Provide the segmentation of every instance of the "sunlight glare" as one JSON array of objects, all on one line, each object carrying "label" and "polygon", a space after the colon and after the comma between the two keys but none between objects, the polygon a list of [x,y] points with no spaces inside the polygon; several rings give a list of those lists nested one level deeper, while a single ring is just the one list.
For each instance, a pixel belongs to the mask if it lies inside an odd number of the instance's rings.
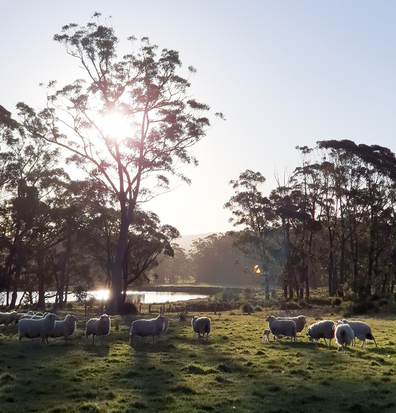
[{"label": "sunlight glare", "polygon": [[101,290],[91,291],[90,294],[94,295],[97,300],[102,300],[106,301],[108,299],[109,295],[109,290],[105,289]]},{"label": "sunlight glare", "polygon": [[119,113],[113,113],[104,117],[103,126],[103,132],[107,135],[117,138],[124,137],[128,135],[129,131],[129,126],[127,122],[125,117]]}]

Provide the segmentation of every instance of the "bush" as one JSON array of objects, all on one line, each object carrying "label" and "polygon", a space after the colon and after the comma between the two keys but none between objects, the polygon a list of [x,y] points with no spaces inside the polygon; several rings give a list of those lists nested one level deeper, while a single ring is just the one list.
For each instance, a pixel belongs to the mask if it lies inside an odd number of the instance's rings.
[{"label": "bush", "polygon": [[363,301],[365,302],[358,303],[354,303],[352,310],[354,314],[365,314],[369,312],[379,312],[379,306],[376,302],[370,301]]},{"label": "bush", "polygon": [[334,299],[332,304],[334,305],[332,306],[340,306],[342,302],[341,298],[338,298]]},{"label": "bush", "polygon": [[249,314],[253,312],[254,312],[254,310],[252,306],[248,303],[245,303],[242,308],[242,312],[244,313],[248,313]]},{"label": "bush", "polygon": [[225,302],[233,302],[238,301],[240,294],[240,293],[239,289],[232,289],[227,287],[227,288],[224,289],[222,293],[222,301]]},{"label": "bush", "polygon": [[309,300],[310,304],[315,305],[323,306],[327,305],[331,305],[332,303],[330,298],[326,297],[318,297],[316,298],[310,298]]},{"label": "bush", "polygon": [[134,303],[129,302],[125,302],[121,307],[119,313],[123,315],[132,314],[138,314],[138,309]]},{"label": "bush", "polygon": [[299,307],[298,303],[292,302],[284,302],[280,303],[280,309],[283,310],[296,310],[300,309],[300,305]]}]

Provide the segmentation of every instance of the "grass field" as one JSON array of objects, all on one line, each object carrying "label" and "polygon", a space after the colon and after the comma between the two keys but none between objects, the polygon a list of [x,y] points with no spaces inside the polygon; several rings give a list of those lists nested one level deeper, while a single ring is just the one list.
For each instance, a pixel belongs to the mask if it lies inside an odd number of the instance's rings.
[{"label": "grass field", "polygon": [[[212,332],[208,341],[200,341],[193,335],[189,316],[186,321],[181,321],[178,315],[166,315],[170,321],[169,331],[156,343],[139,342],[131,348],[128,343],[132,317],[113,317],[111,333],[105,339],[104,345],[85,343],[84,328],[88,316],[79,315],[78,328],[66,346],[64,340],[52,339],[49,346],[25,339],[19,347],[16,326],[0,331],[0,412],[90,412],[233,412],[372,412],[396,412],[396,324],[392,315],[382,318],[358,318],[370,324],[378,345],[376,349],[372,341],[362,350],[357,346],[348,349],[347,353],[337,352],[335,342],[329,350],[323,343],[315,344],[308,342],[304,330],[295,343],[286,341],[262,343],[261,332],[267,325],[265,319],[269,314],[265,311],[245,315],[226,312],[221,314],[203,313],[212,319]],[[337,315],[321,314],[322,318],[338,319]],[[308,317],[308,325],[316,321],[313,317]]]}]

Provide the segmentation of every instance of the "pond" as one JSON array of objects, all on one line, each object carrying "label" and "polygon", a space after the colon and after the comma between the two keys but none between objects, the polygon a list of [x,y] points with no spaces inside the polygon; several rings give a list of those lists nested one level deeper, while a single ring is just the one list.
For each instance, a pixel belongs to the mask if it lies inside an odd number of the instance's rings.
[{"label": "pond", "polygon": [[[205,298],[209,295],[201,294],[196,294],[184,292],[151,291],[132,291],[127,291],[127,300],[136,303],[150,304],[155,303],[162,303],[192,300],[190,299]],[[106,300],[110,291],[107,290],[97,290],[88,292],[99,300]],[[55,303],[55,291],[46,292],[46,303]],[[6,305],[6,293],[0,293],[0,305]],[[76,298],[74,294],[68,294],[68,301],[76,301]],[[18,293],[17,304],[18,306],[23,294],[23,292]],[[37,294],[35,293],[33,297],[35,302],[37,301]]]}]

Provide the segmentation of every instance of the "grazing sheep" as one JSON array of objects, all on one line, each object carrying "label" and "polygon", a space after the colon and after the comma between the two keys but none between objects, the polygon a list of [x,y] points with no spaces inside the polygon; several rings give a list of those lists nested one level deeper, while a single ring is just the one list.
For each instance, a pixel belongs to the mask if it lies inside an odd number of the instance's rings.
[{"label": "grazing sheep", "polygon": [[364,348],[363,347],[365,343],[366,339],[373,340],[375,344],[376,348],[377,346],[374,336],[372,335],[371,328],[369,325],[363,322],[359,321],[349,321],[345,319],[341,320],[339,321],[341,321],[345,324],[349,324],[353,331],[356,338],[363,342],[360,348]]},{"label": "grazing sheep", "polygon": [[288,319],[278,319],[273,316],[269,316],[266,320],[269,324],[269,328],[274,337],[274,341],[278,341],[278,336],[282,335],[283,336],[290,337],[291,341],[296,341],[296,324],[294,320]]},{"label": "grazing sheep", "polygon": [[103,344],[103,337],[109,334],[111,325],[110,317],[106,314],[102,314],[100,318],[93,318],[89,320],[86,324],[86,330],[85,332],[86,342],[89,335],[92,335],[92,343],[94,343],[94,339],[95,335],[100,337],[101,344]]},{"label": "grazing sheep", "polygon": [[326,339],[330,340],[329,341],[329,346],[331,345],[331,341],[334,337],[335,322],[331,320],[323,320],[309,326],[307,330],[307,335],[310,341],[317,340],[317,341],[322,338],[325,340],[325,344],[327,345]]},{"label": "grazing sheep", "polygon": [[211,322],[210,318],[206,317],[200,317],[200,318],[197,316],[193,317],[192,322],[193,331],[198,334],[198,339],[201,338],[201,334],[202,335],[202,339],[204,338],[206,333],[206,336],[207,340],[210,333],[211,323]]},{"label": "grazing sheep", "polygon": [[12,312],[4,313],[0,312],[0,325],[3,324],[4,324],[4,329],[6,329],[8,325],[14,321],[17,314],[16,310]]},{"label": "grazing sheep", "polygon": [[142,337],[151,338],[153,341],[168,330],[169,323],[168,319],[161,315],[157,317],[152,319],[141,319],[133,321],[131,326],[130,335],[130,339],[129,344],[132,345],[133,340],[134,336],[139,338]]},{"label": "grazing sheep", "polygon": [[44,318],[36,319],[27,319],[21,318],[18,324],[18,329],[19,345],[23,337],[34,338],[41,337],[40,343],[41,345],[45,339],[49,343],[47,339],[53,330],[55,326],[55,322],[58,318],[54,313],[48,313]]},{"label": "grazing sheep", "polygon": [[335,326],[335,336],[336,342],[338,345],[338,350],[339,352],[342,348],[344,352],[346,352],[346,348],[349,344],[349,347],[353,342],[355,336],[353,331],[350,325],[349,324],[345,324],[341,321],[339,321]]},{"label": "grazing sheep", "polygon": [[76,326],[77,317],[73,315],[67,314],[64,320],[58,320],[55,322],[55,326],[53,330],[50,335],[50,337],[65,337],[66,343],[68,343],[68,337],[73,334],[74,331]]},{"label": "grazing sheep", "polygon": [[296,333],[300,333],[304,328],[306,323],[306,316],[302,315],[300,315],[296,317],[277,317],[277,320],[293,320],[296,324]]},{"label": "grazing sheep", "polygon": [[16,326],[21,318],[26,316],[26,318],[32,318],[28,316],[32,316],[34,314],[33,311],[29,311],[26,313],[17,313],[16,317],[15,318],[15,324]]},{"label": "grazing sheep", "polygon": [[262,335],[262,341],[265,342],[269,342],[269,334],[272,332],[268,329],[264,329]]}]

